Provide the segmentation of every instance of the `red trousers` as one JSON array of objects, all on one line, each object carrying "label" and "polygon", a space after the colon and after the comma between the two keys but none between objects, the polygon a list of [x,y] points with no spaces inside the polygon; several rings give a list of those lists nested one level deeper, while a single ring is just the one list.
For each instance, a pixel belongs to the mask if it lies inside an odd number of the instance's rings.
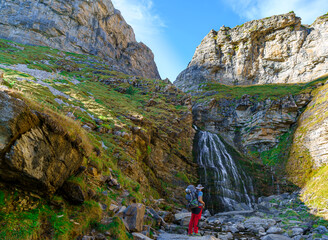
[{"label": "red trousers", "polygon": [[201,213],[197,214],[192,213],[192,215],[190,221],[188,230],[188,234],[192,234],[194,229],[194,233],[198,233],[198,223],[201,218],[202,211],[202,207],[198,207],[201,208],[200,212]]}]

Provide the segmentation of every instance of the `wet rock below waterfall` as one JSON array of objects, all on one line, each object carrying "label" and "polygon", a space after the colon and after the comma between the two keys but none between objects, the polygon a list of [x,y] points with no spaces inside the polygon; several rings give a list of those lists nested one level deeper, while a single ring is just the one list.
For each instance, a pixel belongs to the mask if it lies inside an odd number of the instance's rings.
[{"label": "wet rock below waterfall", "polygon": [[158,240],[173,240],[171,239],[180,240],[220,240],[220,239],[213,236],[202,236],[198,237],[185,235],[173,234],[165,233],[161,233],[157,239]]},{"label": "wet rock below waterfall", "polygon": [[[328,239],[328,229],[327,231],[328,222],[321,218],[311,215],[312,210],[308,208],[299,198],[298,193],[288,194],[284,194],[259,198],[258,204],[254,204],[254,210],[225,212],[216,214],[210,217],[202,217],[199,223],[200,228],[199,232],[203,237],[212,236],[208,239],[235,240],[233,239],[254,240],[286,240],[290,239],[297,240],[311,240]],[[161,239],[187,239],[188,221],[191,214],[183,211],[175,214],[175,224],[169,224],[165,226],[166,234],[162,233],[160,237],[174,237],[172,238],[158,238]]]}]

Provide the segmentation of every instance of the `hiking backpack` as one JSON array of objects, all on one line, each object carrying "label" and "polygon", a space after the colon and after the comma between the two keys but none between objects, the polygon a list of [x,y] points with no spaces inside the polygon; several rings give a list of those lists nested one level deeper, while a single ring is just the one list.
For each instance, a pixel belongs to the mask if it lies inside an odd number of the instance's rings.
[{"label": "hiking backpack", "polygon": [[199,206],[198,197],[197,191],[194,185],[189,185],[186,189],[186,200],[188,201],[187,208],[190,212],[192,210],[190,209],[197,208]]}]

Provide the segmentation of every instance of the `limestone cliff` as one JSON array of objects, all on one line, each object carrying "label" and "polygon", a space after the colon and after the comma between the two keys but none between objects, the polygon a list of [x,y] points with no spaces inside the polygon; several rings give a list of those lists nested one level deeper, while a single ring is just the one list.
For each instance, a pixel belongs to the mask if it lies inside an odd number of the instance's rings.
[{"label": "limestone cliff", "polygon": [[87,53],[99,56],[107,61],[114,70],[118,70],[130,74],[151,78],[160,78],[154,59],[152,51],[142,43],[136,42],[135,36],[133,30],[125,21],[119,11],[115,9],[111,1],[107,0],[87,1],[89,0],[73,0],[67,1],[61,0],[49,1],[51,0],[41,1],[36,0],[22,1],[17,0],[13,1],[0,1],[0,37],[26,44],[49,46],[53,48],[76,53]]},{"label": "limestone cliff", "polygon": [[241,26],[237,26],[231,29],[224,26],[218,31],[213,30],[202,40],[186,70],[179,74],[175,82],[176,86],[185,91],[198,89],[199,85],[205,82],[216,82],[231,85],[244,85],[278,83],[291,83],[308,82],[328,72],[328,15],[324,15],[320,17],[310,26],[302,26],[300,17],[296,17],[294,13],[289,13],[247,22]]},{"label": "limestone cliff", "polygon": [[296,96],[289,95],[276,99],[267,99],[259,101],[253,96],[245,94],[241,99],[228,99],[224,98],[218,99],[213,98],[207,101],[195,103],[193,107],[194,123],[203,129],[220,134],[229,144],[233,146],[245,155],[251,151],[256,151],[260,152],[265,151],[275,146],[279,141],[279,137],[290,129],[291,125],[296,123],[300,110],[310,101],[310,94],[303,94]]},{"label": "limestone cliff", "polygon": [[302,187],[316,171],[328,163],[327,157],[328,153],[328,142],[327,137],[328,133],[328,129],[327,125],[328,121],[328,113],[327,109],[328,105],[328,83],[317,89],[313,94],[314,96],[312,101],[308,105],[298,120],[298,126],[294,136],[293,143],[289,159],[287,164],[287,168],[290,179],[296,184]]}]

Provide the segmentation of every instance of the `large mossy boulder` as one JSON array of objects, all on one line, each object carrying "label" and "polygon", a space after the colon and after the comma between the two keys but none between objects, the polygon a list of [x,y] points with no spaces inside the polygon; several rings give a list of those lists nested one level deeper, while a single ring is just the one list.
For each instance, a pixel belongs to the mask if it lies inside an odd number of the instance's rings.
[{"label": "large mossy boulder", "polygon": [[54,121],[49,116],[30,109],[25,102],[2,91],[0,94],[0,179],[3,181],[13,183],[27,190],[37,192],[41,194],[52,194],[63,184],[65,180],[75,172],[82,162],[83,156],[79,148],[79,143],[70,139],[58,122]]}]

